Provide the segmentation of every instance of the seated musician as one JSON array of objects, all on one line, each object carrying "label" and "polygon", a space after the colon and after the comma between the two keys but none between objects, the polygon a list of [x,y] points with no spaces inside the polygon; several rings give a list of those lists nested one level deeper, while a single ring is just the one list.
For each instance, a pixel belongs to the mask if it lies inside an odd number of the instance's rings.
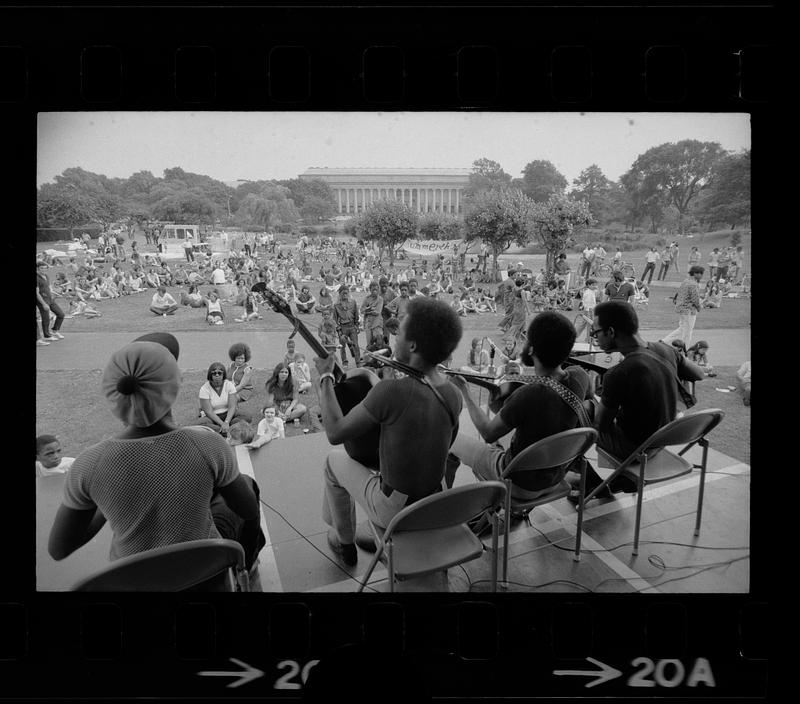
[{"label": "seated musician", "polygon": [[[621,362],[607,371],[603,377],[602,392],[599,402],[590,404],[589,410],[599,434],[597,445],[619,460],[624,460],[651,435],[676,417],[679,395],[678,380],[695,381],[703,378],[702,370],[683,356],[676,348],[662,342],[648,343],[638,335],[638,317],[634,308],[628,303],[620,301],[608,301],[595,306],[593,313],[593,324],[589,333],[604,352],[619,351],[623,357]],[[635,492],[636,488],[634,481],[619,476],[595,496],[607,496],[616,491]],[[600,477],[589,465],[586,486],[587,495],[602,482]]]},{"label": "seated musician", "polygon": [[[515,391],[507,400],[497,415],[490,419],[471,397],[465,380],[455,375],[451,380],[461,391],[471,418],[482,439],[476,439],[463,432],[459,433],[450,452],[471,468],[478,480],[498,480],[511,460],[528,446],[553,434],[590,424],[582,402],[591,390],[588,373],[578,366],[561,367],[572,350],[576,335],[573,325],[564,315],[554,311],[543,311],[533,319],[527,330],[527,340],[521,357],[536,370],[534,380]],[[567,471],[567,467],[553,467],[513,485],[512,494],[519,499],[536,498],[561,481]],[[513,430],[515,431],[507,450],[495,442]],[[455,469],[447,479],[448,486],[452,485],[455,474]]]},{"label": "seated musician", "polygon": [[325,431],[330,442],[336,446],[358,438],[380,425],[379,465],[377,472],[351,459],[343,448],[335,448],[327,456],[324,471],[323,519],[331,528],[328,533],[329,546],[348,565],[355,565],[358,557],[355,542],[356,516],[354,500],[362,506],[371,520],[383,527],[404,507],[441,489],[448,451],[457,431],[461,404],[458,392],[437,369],[437,365],[449,357],[461,339],[462,329],[458,316],[442,301],[419,297],[410,301],[397,333],[394,350],[396,359],[417,370],[427,383],[413,376],[377,382],[361,402],[344,415],[334,392],[332,356],[314,360],[320,376],[320,402]]}]

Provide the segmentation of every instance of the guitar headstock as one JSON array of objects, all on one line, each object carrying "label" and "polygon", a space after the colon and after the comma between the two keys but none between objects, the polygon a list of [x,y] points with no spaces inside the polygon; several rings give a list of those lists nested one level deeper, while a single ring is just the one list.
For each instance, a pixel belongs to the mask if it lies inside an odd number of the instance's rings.
[{"label": "guitar headstock", "polygon": [[282,314],[294,320],[294,315],[288,302],[279,294],[273,290],[266,287],[262,292],[262,295],[268,304],[272,307],[275,312]]}]

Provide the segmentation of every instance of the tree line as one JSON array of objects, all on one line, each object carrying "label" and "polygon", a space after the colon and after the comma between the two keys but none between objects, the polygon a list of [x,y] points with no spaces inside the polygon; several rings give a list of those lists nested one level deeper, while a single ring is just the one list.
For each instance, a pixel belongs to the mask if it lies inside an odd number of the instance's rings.
[{"label": "tree line", "polygon": [[685,140],[654,147],[639,155],[630,168],[617,182],[610,180],[595,163],[585,168],[567,190],[568,181],[550,161],[534,160],[524,167],[521,178],[511,178],[496,161],[484,158],[474,161],[466,199],[494,190],[517,189],[536,203],[545,202],[552,194],[566,194],[572,199],[587,203],[595,223],[607,227],[618,225],[632,232],[642,226],[654,233],[663,227],[683,235],[690,228],[710,231],[721,226],[733,229],[750,221],[750,150],[739,153],[726,152],[718,143]]},{"label": "tree line", "polygon": [[293,224],[303,218],[313,221],[333,215],[335,211],[334,195],[328,185],[321,180],[305,181],[300,179],[244,181],[234,188],[209,176],[187,172],[178,167],[165,169],[161,178],[148,171],[140,171],[127,178],[111,178],[73,166],[54,178],[54,182],[40,185],[37,195],[37,227],[74,228],[95,223],[106,227],[117,221],[139,224],[155,221],[167,221],[240,228],[258,231]]}]

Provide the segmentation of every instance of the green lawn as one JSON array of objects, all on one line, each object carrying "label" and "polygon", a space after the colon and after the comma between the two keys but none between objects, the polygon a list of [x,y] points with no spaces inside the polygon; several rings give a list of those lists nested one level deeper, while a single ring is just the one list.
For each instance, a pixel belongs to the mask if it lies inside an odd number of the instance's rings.
[{"label": "green lawn", "polygon": [[[117,432],[121,426],[108,411],[108,405],[99,390],[101,371],[40,371],[37,375],[37,432],[50,432],[59,436],[66,454],[74,456],[92,444]],[[750,462],[750,409],[743,406],[738,392],[725,394],[714,390],[736,384],[734,368],[720,367],[717,379],[708,379],[697,386],[698,408],[719,407],[726,411],[726,420],[714,431],[712,446],[743,462]],[[103,316],[95,319],[76,318],[65,321],[64,332],[120,332],[141,333],[153,331],[154,316],[147,310],[154,290],[148,289],[145,293],[93,303]],[[240,315],[243,308],[225,304],[224,308],[228,322],[223,326],[207,326],[202,310],[183,307],[168,320],[168,329],[176,332],[203,331],[210,335],[230,333],[232,328],[247,330],[290,330],[285,317],[262,308],[263,320],[235,324],[233,317]],[[698,319],[698,330],[713,328],[746,328],[750,322],[750,299],[723,299],[722,308],[702,311]],[[650,305],[638,308],[642,329],[671,329],[677,320],[669,297],[676,289],[654,283],[651,287]],[[193,423],[197,416],[197,391],[205,380],[204,372],[186,372],[173,415],[179,424]],[[478,332],[499,337],[496,328],[498,319],[493,313],[462,317],[466,336],[473,337]],[[257,370],[256,394],[247,407],[257,412],[263,401],[266,370]],[[718,237],[700,248],[705,253],[712,247],[727,243]],[[537,261],[535,256],[516,253],[512,255],[532,265]],[[626,253],[626,259],[643,261],[644,251]],[[317,314],[304,319],[313,331],[320,318]],[[306,405],[314,409],[318,406],[313,389]],[[691,240],[681,240],[683,262]],[[302,434],[302,428],[287,427],[287,435]],[[57,243],[39,244],[39,249],[59,248]],[[173,287],[169,291],[179,300],[181,288]],[[52,268],[46,270],[52,281],[59,269]],[[316,294],[321,284],[313,282],[310,288]],[[354,298],[360,303],[365,294],[357,293]],[[669,280],[676,282],[683,278],[674,274]],[[749,251],[749,237],[742,243]]]}]

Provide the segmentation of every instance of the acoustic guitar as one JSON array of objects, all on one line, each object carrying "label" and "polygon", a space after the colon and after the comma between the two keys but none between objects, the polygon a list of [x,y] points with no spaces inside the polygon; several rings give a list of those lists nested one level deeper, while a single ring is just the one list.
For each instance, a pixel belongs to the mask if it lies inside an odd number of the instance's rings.
[{"label": "acoustic guitar", "polygon": [[[373,371],[363,368],[355,368],[346,372],[341,369],[338,364],[334,364],[334,392],[343,414],[347,414],[350,410],[363,400],[372,388],[380,379]],[[281,295],[270,289],[262,281],[252,286],[251,291],[257,291],[276,313],[280,313],[290,321],[294,328],[289,339],[298,333],[306,341],[319,358],[327,358],[329,353],[319,340],[308,329],[303,322],[297,319],[288,303]],[[379,446],[380,428],[378,427],[355,439],[344,443],[345,450],[350,457],[360,463],[373,468],[379,467]]]}]

